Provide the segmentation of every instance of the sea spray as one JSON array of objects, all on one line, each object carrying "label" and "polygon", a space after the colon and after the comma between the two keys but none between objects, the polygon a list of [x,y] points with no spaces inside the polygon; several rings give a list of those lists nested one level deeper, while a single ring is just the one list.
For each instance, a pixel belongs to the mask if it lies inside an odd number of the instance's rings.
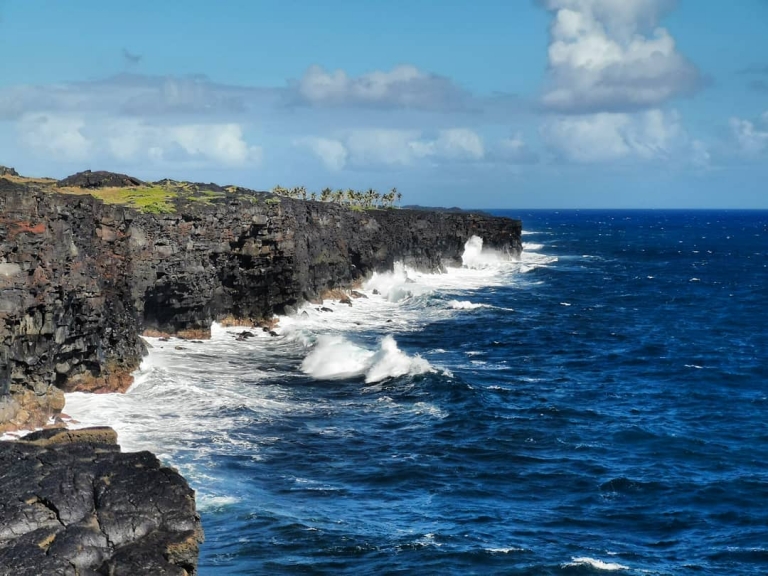
[{"label": "sea spray", "polygon": [[364,376],[367,384],[379,382],[386,379],[407,375],[416,375],[434,371],[429,362],[418,356],[409,356],[398,348],[395,340],[391,335],[387,335],[381,341],[377,350],[370,350],[357,345],[342,336],[320,336],[315,346],[301,364],[302,372],[318,380],[338,380]]}]

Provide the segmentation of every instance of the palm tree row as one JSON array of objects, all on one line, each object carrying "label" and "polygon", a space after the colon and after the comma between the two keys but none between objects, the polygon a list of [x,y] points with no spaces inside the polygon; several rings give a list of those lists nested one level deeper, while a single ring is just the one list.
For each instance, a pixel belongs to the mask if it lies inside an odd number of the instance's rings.
[{"label": "palm tree row", "polygon": [[365,209],[378,208],[394,208],[395,202],[399,205],[403,195],[394,187],[390,192],[382,194],[371,188],[366,191],[359,191],[352,189],[344,190],[340,189],[334,190],[330,188],[325,188],[318,194],[314,192],[308,193],[306,187],[301,186],[288,189],[278,185],[272,189],[272,193],[279,195],[298,199],[337,203],[353,207],[357,207]]}]

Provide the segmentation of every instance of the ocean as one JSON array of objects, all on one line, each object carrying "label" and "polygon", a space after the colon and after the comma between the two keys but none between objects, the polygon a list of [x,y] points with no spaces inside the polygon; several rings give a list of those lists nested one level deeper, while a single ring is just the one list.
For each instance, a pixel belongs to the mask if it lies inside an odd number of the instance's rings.
[{"label": "ocean", "polygon": [[[524,211],[495,211],[523,219],[525,249],[519,260],[481,249],[481,238],[468,241],[463,267],[428,275],[401,267],[368,280],[351,306],[337,302],[305,306],[298,315],[280,319],[275,338],[259,330],[215,326],[210,342],[148,339],[152,348],[127,395],[68,394],[66,412],[83,425],[113,425],[125,450],[148,449],[182,472],[195,489],[206,537],[199,565],[199,575],[260,574],[406,575],[415,574],[550,575],[622,573],[660,575],[697,574],[756,575],[768,570],[768,211]],[[237,339],[245,329],[255,337]]]}]

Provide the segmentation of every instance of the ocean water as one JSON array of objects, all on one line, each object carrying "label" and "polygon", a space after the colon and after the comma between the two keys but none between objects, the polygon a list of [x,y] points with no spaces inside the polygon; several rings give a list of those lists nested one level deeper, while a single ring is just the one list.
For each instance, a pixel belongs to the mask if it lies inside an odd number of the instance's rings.
[{"label": "ocean water", "polygon": [[127,395],[68,395],[66,411],[82,424],[108,424],[117,428],[124,450],[149,449],[182,472],[196,489],[207,540],[201,551],[200,574],[532,574],[768,574],[768,212],[578,211],[522,211],[503,214],[523,218],[525,250],[519,262],[481,249],[481,239],[468,242],[463,267],[432,276],[403,268],[373,277],[353,305],[325,302],[331,313],[308,305],[301,314],[280,320],[277,337],[234,338],[242,329],[214,327],[213,338],[204,343],[150,340],[153,348]]}]

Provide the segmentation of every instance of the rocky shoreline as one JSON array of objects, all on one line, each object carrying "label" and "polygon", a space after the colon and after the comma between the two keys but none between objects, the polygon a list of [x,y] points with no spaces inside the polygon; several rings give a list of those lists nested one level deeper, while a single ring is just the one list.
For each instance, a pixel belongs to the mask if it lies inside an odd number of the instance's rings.
[{"label": "rocky shoreline", "polygon": [[19,576],[55,575],[82,576],[93,574],[178,576],[195,574],[199,545],[203,539],[203,532],[195,509],[194,492],[176,471],[162,466],[150,452],[122,453],[117,443],[117,434],[108,427],[76,430],[46,430],[32,433],[18,441],[0,443],[0,574]]},{"label": "rocky shoreline", "polygon": [[[357,210],[333,203],[298,200],[239,188],[165,181],[148,184],[120,174],[87,172],[59,181],[24,178],[8,169],[0,177],[0,432],[60,425],[65,391],[113,392],[127,390],[145,352],[142,333],[190,338],[208,338],[213,321],[267,326],[274,315],[288,313],[306,301],[319,301],[325,295],[351,289],[373,272],[390,269],[397,260],[431,272],[459,262],[466,242],[473,234],[483,238],[486,245],[518,256],[521,250],[521,222],[477,213],[387,209]],[[32,500],[26,513],[15,509],[16,493],[7,491],[17,471],[49,466],[51,478],[76,464],[86,466],[85,476],[94,481],[93,467],[130,475],[134,467],[160,474],[162,469],[152,455],[121,454],[115,442],[75,441],[41,447],[27,437],[23,443],[0,445],[0,525],[7,525],[16,514],[54,513],[54,509]],[[37,539],[42,525],[31,532],[3,532],[0,548],[12,538],[14,546],[35,546],[48,559],[61,545],[55,544],[70,528],[50,518],[45,530],[56,528],[53,544]],[[108,546],[94,536],[101,567],[66,573],[174,573],[184,572],[131,571],[108,567],[105,549],[123,559],[127,541],[107,536]],[[73,526],[92,512],[86,502]],[[159,548],[134,531],[146,550]],[[140,518],[145,500],[132,501]],[[0,554],[0,567],[17,556]],[[179,569],[192,573],[195,566],[184,561]],[[151,192],[153,203],[141,205]]]}]

